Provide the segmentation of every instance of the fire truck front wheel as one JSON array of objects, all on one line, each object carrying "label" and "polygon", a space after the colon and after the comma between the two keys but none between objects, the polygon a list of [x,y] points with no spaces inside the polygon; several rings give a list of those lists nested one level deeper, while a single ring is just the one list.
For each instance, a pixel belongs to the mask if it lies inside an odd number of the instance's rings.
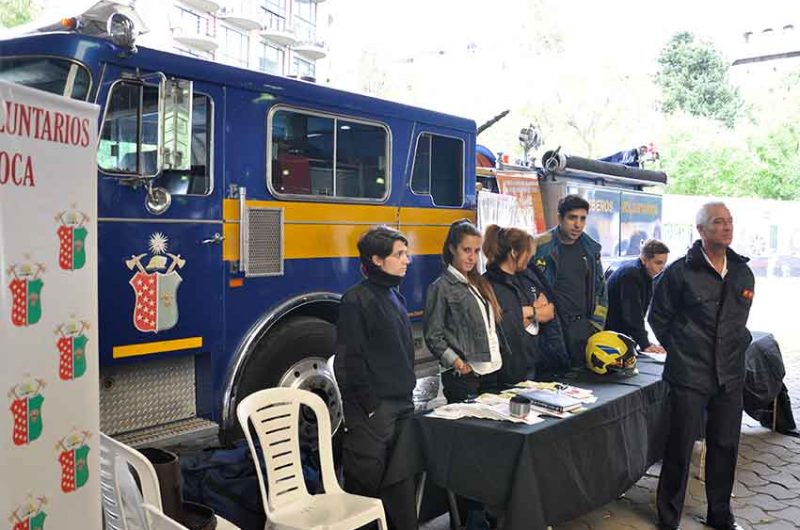
[{"label": "fire truck front wheel", "polygon": [[[251,360],[245,366],[239,393],[236,400],[240,400],[251,393],[264,388],[279,387],[301,388],[317,394],[326,404],[330,413],[332,430],[336,432],[343,419],[341,396],[332,370],[327,361],[334,354],[336,335],[336,327],[331,323],[316,317],[302,316],[291,318],[269,333],[258,345]],[[310,411],[304,411],[300,427],[302,438],[311,439],[316,438],[316,421]]]}]

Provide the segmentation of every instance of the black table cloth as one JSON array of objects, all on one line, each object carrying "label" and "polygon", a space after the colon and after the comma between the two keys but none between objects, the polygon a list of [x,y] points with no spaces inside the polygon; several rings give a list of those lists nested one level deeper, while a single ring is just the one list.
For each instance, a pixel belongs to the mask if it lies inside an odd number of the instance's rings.
[{"label": "black table cloth", "polygon": [[[584,411],[564,419],[548,419],[533,426],[477,419],[448,420],[420,415],[409,420],[399,437],[384,480],[384,486],[397,484],[427,470],[427,479],[462,496],[476,500],[502,512],[503,529],[535,529],[572,519],[613,500],[639,480],[650,466],[661,457],[667,417],[667,386],[661,379],[662,365],[640,358],[640,374],[630,378],[597,375],[586,371],[565,377],[563,382],[592,390],[598,400]],[[401,528],[407,522],[395,521]]]}]

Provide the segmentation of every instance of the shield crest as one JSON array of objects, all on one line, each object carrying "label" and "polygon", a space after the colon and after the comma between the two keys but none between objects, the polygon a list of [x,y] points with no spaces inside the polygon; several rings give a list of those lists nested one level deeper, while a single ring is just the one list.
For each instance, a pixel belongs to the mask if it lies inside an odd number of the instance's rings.
[{"label": "shield crest", "polygon": [[88,233],[86,228],[82,226],[75,227],[62,225],[58,228],[57,232],[59,239],[59,265],[61,269],[70,271],[80,269],[84,266],[86,262],[85,241]]},{"label": "shield crest", "polygon": [[139,271],[129,282],[136,295],[135,307],[133,316],[134,324],[137,330],[144,332],[157,332],[170,329],[176,325],[179,318],[177,300],[177,291],[182,279],[178,273],[173,271],[168,274],[158,273],[146,273]]},{"label": "shield crest", "polygon": [[45,397],[38,393],[31,396],[18,398],[12,401],[10,408],[13,418],[14,425],[12,437],[14,445],[21,446],[27,445],[40,437],[43,429],[42,416],[41,408]]},{"label": "shield crest", "polygon": [[86,443],[75,448],[63,450],[59,455],[58,460],[61,466],[61,490],[66,493],[72,492],[85,485],[89,478],[88,455],[90,449]]},{"label": "shield crest", "polygon": [[179,321],[177,294],[182,279],[177,270],[185,266],[185,260],[178,254],[172,254],[167,251],[167,237],[160,233],[154,233],[150,239],[149,246],[153,254],[146,266],[141,261],[147,254],[134,255],[125,262],[129,269],[137,271],[129,282],[135,293],[133,316],[133,325],[138,331],[155,333],[173,328]]},{"label": "shield crest", "polygon": [[86,368],[86,346],[89,338],[82,334],[75,336],[69,336],[61,337],[57,343],[57,348],[59,352],[59,377],[63,380],[69,380],[76,379],[84,375]]},{"label": "shield crest", "polygon": [[43,287],[43,281],[40,279],[15,278],[10,282],[9,287],[12,294],[12,310],[11,319],[13,325],[21,327],[28,326],[36,323],[40,320],[42,312],[41,303],[41,291]]}]

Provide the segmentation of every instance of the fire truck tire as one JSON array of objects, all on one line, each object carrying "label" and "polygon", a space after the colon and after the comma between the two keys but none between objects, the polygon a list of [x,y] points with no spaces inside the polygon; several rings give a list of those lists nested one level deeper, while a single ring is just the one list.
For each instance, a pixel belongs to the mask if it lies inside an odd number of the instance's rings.
[{"label": "fire truck tire", "polygon": [[[255,391],[278,386],[298,388],[311,391],[321,397],[328,407],[331,417],[331,425],[335,431],[343,419],[341,396],[333,374],[326,361],[335,352],[336,328],[332,323],[316,317],[301,316],[291,318],[272,331],[258,344],[251,360],[246,364],[236,398],[237,402]],[[315,432],[315,421],[301,423],[301,435],[312,436]],[[241,431],[237,428],[235,433],[229,433],[228,440],[232,434],[235,439],[241,437]]]}]

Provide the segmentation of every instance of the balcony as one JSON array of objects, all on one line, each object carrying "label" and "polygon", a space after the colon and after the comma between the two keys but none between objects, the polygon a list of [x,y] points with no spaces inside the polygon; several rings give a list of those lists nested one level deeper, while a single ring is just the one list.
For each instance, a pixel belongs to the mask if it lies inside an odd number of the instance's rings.
[{"label": "balcony", "polygon": [[287,28],[280,29],[271,27],[265,27],[260,30],[260,36],[280,46],[291,46],[297,42],[297,38],[293,29]]},{"label": "balcony", "polygon": [[240,1],[228,1],[221,11],[217,15],[220,20],[244,30],[249,31],[260,29],[262,25],[259,12],[254,6],[254,2],[242,0]]},{"label": "balcony", "polygon": [[205,32],[182,27],[176,27],[172,29],[172,37],[178,42],[196,50],[207,52],[215,51],[219,45],[215,38]]},{"label": "balcony", "polygon": [[218,11],[221,7],[221,2],[212,0],[181,0],[184,4],[197,10],[206,13],[214,13]]},{"label": "balcony", "polygon": [[326,43],[321,41],[304,41],[295,45],[293,49],[296,53],[309,60],[315,61],[326,57],[328,54]]}]

